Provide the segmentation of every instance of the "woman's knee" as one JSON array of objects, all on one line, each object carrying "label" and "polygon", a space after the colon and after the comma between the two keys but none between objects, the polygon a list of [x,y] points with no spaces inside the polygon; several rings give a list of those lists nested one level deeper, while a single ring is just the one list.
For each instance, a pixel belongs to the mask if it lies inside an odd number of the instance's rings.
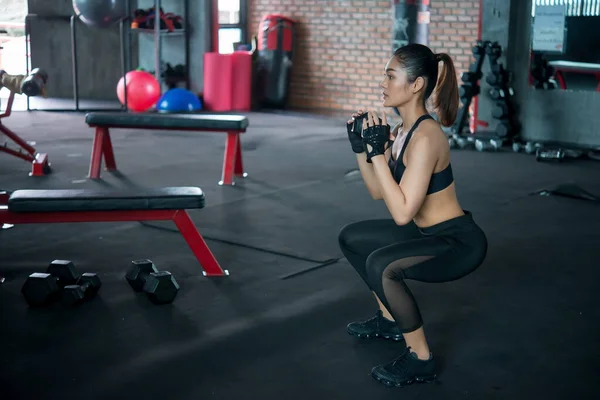
[{"label": "woman's knee", "polygon": [[341,249],[345,250],[354,248],[358,238],[361,231],[361,222],[355,222],[346,225],[342,227],[338,235],[338,242]]},{"label": "woman's knee", "polygon": [[380,251],[375,251],[369,255],[366,260],[365,268],[368,281],[371,287],[382,287],[383,281],[385,275],[386,265],[382,265],[383,260],[382,260],[380,254],[379,256]]}]

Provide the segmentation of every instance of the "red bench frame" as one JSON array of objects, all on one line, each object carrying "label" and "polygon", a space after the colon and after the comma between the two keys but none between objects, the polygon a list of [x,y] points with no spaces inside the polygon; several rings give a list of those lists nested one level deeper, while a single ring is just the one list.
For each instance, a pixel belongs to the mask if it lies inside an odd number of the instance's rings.
[{"label": "red bench frame", "polygon": [[11,92],[9,96],[6,108],[4,113],[0,114],[0,132],[16,143],[20,147],[19,151],[0,145],[0,151],[22,159],[32,163],[32,170],[29,174],[29,176],[45,176],[49,171],[48,155],[44,153],[37,153],[35,148],[21,138],[2,123],[2,119],[8,118],[11,114],[15,93]]},{"label": "red bench frame", "polygon": [[566,66],[549,62],[549,64],[554,70],[554,75],[558,84],[560,89],[567,90],[566,80],[565,79],[563,73],[571,72],[576,73],[583,74],[594,75],[597,81],[597,85],[595,91],[600,93],[600,70],[592,68],[582,68],[577,66],[577,64],[589,64],[587,63],[577,63],[573,66]]},{"label": "red bench frame", "polygon": [[224,154],[221,181],[218,182],[219,185],[235,185],[233,178],[235,176],[247,178],[248,174],[244,172],[242,157],[242,150],[240,140],[240,134],[245,132],[247,129],[237,130],[222,130],[213,128],[209,129],[187,128],[174,128],[138,125],[134,127],[123,125],[106,125],[88,124],[90,127],[95,128],[95,133],[92,150],[89,169],[88,178],[93,179],[100,179],[101,168],[103,157],[105,162],[107,171],[116,171],[117,169],[109,128],[161,130],[226,132],[227,136]]},{"label": "red bench frame", "polygon": [[220,276],[229,275],[228,270],[223,270],[200,233],[197,229],[186,210],[139,210],[117,211],[84,211],[62,212],[27,212],[23,213],[11,212],[8,208],[8,201],[10,194],[6,192],[0,192],[0,227],[3,223],[10,224],[61,223],[94,222],[157,221],[166,220],[173,221],[202,267],[204,276]]}]

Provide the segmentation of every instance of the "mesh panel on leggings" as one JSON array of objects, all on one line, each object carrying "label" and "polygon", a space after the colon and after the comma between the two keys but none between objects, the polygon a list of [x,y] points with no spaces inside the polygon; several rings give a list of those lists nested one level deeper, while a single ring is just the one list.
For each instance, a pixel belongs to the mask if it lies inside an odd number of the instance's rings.
[{"label": "mesh panel on leggings", "polygon": [[388,308],[401,330],[408,332],[419,328],[422,324],[422,319],[420,311],[416,301],[411,291],[405,281],[405,277],[404,270],[430,259],[434,258],[434,256],[415,256],[401,259],[393,262],[388,265],[383,272],[382,283],[383,291],[388,304]]}]

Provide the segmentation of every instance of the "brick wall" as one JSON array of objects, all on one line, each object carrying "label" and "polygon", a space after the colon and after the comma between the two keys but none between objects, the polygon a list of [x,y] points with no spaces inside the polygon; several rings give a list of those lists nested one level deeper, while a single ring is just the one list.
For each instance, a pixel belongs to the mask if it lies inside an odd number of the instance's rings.
[{"label": "brick wall", "polygon": [[453,57],[456,67],[460,73],[468,68],[473,59],[471,50],[477,39],[478,32],[479,12],[479,0],[463,1],[458,2],[454,1],[439,1],[433,0],[431,3],[431,20],[429,34],[429,46],[436,52],[447,52]]},{"label": "brick wall", "polygon": [[[388,0],[249,0],[249,36],[258,35],[258,26],[263,15],[269,13],[279,13],[298,20],[296,49],[290,91],[290,107],[294,109],[304,109],[330,114],[344,114],[363,107],[380,106],[380,90],[378,85],[382,77],[383,68],[391,53],[392,23],[392,2]],[[467,68],[471,61],[471,48],[477,37],[479,10],[479,0],[458,1],[431,0],[430,45],[435,52],[448,52],[454,58],[459,74]]]}]

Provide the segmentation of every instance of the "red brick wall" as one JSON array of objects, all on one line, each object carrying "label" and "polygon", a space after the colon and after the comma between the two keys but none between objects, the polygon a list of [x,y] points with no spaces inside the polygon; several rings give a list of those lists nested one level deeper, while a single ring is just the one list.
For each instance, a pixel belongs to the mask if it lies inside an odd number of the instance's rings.
[{"label": "red brick wall", "polygon": [[[268,13],[280,13],[296,20],[297,41],[290,90],[290,107],[294,109],[305,109],[326,113],[347,113],[362,107],[378,106],[380,95],[379,83],[382,76],[383,68],[391,53],[392,33],[392,2],[388,0],[348,0],[341,2],[337,0],[249,0],[249,36],[257,35],[261,18]],[[469,67],[471,48],[477,38],[479,11],[479,0],[458,1],[432,0],[431,6],[430,45],[435,52],[447,52],[454,58],[459,74]]]}]

